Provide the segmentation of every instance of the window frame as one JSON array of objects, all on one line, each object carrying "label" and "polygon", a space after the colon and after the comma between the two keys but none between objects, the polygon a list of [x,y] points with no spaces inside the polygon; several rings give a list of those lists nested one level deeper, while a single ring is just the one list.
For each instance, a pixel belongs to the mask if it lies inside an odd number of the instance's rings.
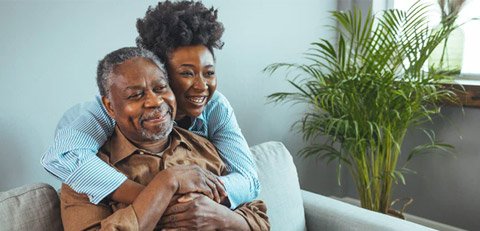
[{"label": "window frame", "polygon": [[[480,108],[480,73],[461,73],[448,83],[442,84],[444,88],[451,90],[457,94],[458,98],[458,102],[443,102],[447,105],[452,106],[456,106],[471,107]],[[387,7],[391,9],[395,7],[395,1],[405,1],[403,0],[385,0]]]}]

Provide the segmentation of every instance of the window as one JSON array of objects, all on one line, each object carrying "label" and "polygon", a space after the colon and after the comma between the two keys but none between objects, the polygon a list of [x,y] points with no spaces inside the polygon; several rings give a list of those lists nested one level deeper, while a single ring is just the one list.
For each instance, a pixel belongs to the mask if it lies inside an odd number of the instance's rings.
[{"label": "window", "polygon": [[[464,23],[461,28],[464,34],[464,43],[462,73],[461,78],[480,80],[480,62],[478,61],[480,57],[480,35],[480,12],[477,10],[480,9],[480,0],[467,0],[464,5],[457,20],[458,23]],[[421,1],[430,5],[431,10],[430,18],[431,26],[434,27],[440,22],[440,9],[436,0],[421,0]],[[418,0],[393,0],[393,7],[399,9],[406,10]],[[470,20],[475,18],[478,20]]]}]

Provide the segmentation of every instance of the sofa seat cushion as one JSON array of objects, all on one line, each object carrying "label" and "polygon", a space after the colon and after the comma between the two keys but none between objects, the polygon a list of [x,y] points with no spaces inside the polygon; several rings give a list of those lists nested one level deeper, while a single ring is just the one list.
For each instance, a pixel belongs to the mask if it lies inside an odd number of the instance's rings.
[{"label": "sofa seat cushion", "polygon": [[47,184],[30,184],[4,192],[0,192],[0,222],[1,230],[31,230],[38,231],[47,230],[52,231],[63,230],[61,222],[59,201],[57,193],[53,187]]},{"label": "sofa seat cushion", "polygon": [[259,198],[267,203],[267,212],[271,225],[271,230],[286,230],[293,231],[306,230],[305,225],[305,217],[302,197],[295,165],[289,152],[281,142],[268,142],[250,147],[258,169],[257,170],[261,187]]}]

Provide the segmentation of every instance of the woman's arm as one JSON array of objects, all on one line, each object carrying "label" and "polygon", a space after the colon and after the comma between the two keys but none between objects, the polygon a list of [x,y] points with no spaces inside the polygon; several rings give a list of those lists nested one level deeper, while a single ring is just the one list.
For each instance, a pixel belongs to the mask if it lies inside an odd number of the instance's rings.
[{"label": "woman's arm", "polygon": [[205,135],[214,145],[217,149],[226,165],[227,175],[219,177],[224,183],[230,202],[230,208],[234,209],[239,205],[255,199],[259,193],[260,187],[254,161],[248,145],[239,127],[234,114],[233,109],[227,99],[221,93],[217,91],[207,106],[199,119],[204,119],[208,127],[202,126],[197,121],[191,128],[192,131],[199,131],[203,134],[203,130],[207,130]]},{"label": "woman's arm", "polygon": [[[87,194],[91,202],[96,204],[115,190],[126,181],[126,177],[98,158],[96,154],[98,150],[112,133],[114,128],[114,122],[108,115],[101,104],[100,96],[95,101],[79,104],[71,108],[64,114],[57,127],[54,142],[44,154],[42,158],[41,162],[45,169],[59,178],[77,192]],[[98,177],[100,176],[109,176],[107,177]]]}]

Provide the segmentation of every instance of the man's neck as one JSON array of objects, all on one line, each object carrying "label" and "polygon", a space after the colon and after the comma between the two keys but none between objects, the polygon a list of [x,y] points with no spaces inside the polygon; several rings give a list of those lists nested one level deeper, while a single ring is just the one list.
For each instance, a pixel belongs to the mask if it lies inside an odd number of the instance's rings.
[{"label": "man's neck", "polygon": [[132,142],[133,144],[139,148],[146,150],[153,153],[158,153],[162,152],[166,149],[167,149],[169,145],[170,135],[164,139],[154,141],[138,143],[136,142]]}]

